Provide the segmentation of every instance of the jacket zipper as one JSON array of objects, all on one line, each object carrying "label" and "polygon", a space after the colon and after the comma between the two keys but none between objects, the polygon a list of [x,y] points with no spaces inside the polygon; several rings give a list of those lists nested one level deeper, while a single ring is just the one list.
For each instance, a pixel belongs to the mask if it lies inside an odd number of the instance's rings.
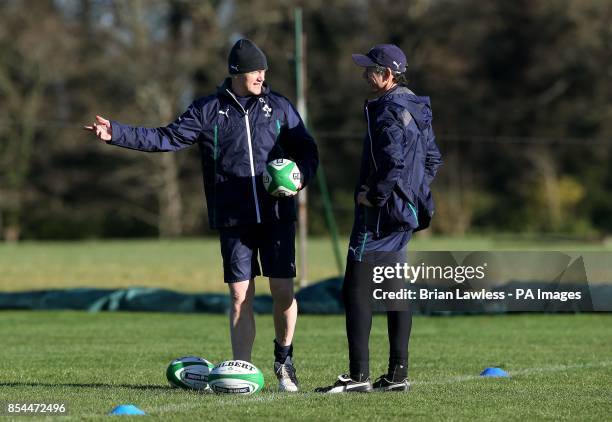
[{"label": "jacket zipper", "polygon": [[218,145],[218,127],[215,123],[214,130],[214,135],[213,154],[214,166],[213,171],[214,169],[213,179],[214,183],[213,204],[213,226],[216,227],[217,211],[217,184],[216,180],[217,174]]},{"label": "jacket zipper", "polygon": [[375,170],[378,170],[375,158],[374,157],[372,143],[373,145],[372,139],[370,126],[370,122],[368,108],[367,102],[365,106],[365,111],[367,124],[368,136],[370,144],[370,151]]},{"label": "jacket zipper", "polygon": [[244,109],[240,103],[229,89],[225,89],[228,93],[235,101],[244,113],[246,130],[247,134],[247,140],[249,153],[251,176],[253,196],[254,197],[256,214],[257,223],[261,223],[261,219],[258,196],[256,186],[256,180],[254,163],[251,136],[249,119],[248,115],[248,111]]},{"label": "jacket zipper", "polygon": [[248,115],[248,111],[245,111],[245,123],[247,131],[247,138],[249,150],[250,165],[251,171],[251,176],[252,186],[255,204],[257,220],[257,223],[261,223],[261,219],[259,206],[259,202],[256,187],[256,182],[254,164],[252,149],[251,137],[249,120]]},{"label": "jacket zipper", "polygon": [[[368,135],[370,146],[370,151],[373,164],[376,171],[378,170],[375,158],[374,159],[373,148],[373,143],[371,133],[370,125],[370,121],[367,102],[366,101],[365,108],[366,119],[367,125]],[[380,230],[380,220],[381,210],[379,207],[378,212],[376,228],[376,233],[378,236],[378,234]]]}]

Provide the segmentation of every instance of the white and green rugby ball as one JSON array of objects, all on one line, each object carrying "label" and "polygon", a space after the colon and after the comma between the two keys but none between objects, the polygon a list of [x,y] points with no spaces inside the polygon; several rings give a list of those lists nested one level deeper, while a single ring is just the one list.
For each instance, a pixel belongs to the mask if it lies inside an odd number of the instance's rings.
[{"label": "white and green rugby ball", "polygon": [[198,390],[205,390],[209,389],[208,381],[210,372],[214,368],[214,364],[202,358],[194,356],[186,356],[172,361],[169,365],[166,371],[166,376],[170,386],[187,389]]},{"label": "white and green rugby ball", "polygon": [[266,189],[272,196],[279,197],[284,197],[293,196],[297,193],[301,180],[301,173],[296,163],[288,159],[277,159],[268,163],[263,174],[263,182]]},{"label": "white and green rugby ball", "polygon": [[264,378],[262,372],[255,366],[248,362],[240,360],[229,360],[221,363],[213,368],[208,378],[209,386],[215,393],[238,394],[252,394],[262,389],[264,385]]}]

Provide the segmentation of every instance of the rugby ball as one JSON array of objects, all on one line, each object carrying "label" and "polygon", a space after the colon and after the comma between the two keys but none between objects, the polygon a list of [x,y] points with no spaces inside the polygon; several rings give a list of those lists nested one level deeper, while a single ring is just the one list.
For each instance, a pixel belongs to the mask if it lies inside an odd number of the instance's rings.
[{"label": "rugby ball", "polygon": [[264,385],[264,380],[262,372],[255,366],[248,362],[240,360],[229,360],[221,363],[212,369],[208,379],[210,387],[215,393],[238,394],[251,394],[262,389]]},{"label": "rugby ball", "polygon": [[210,371],[215,367],[212,363],[202,358],[194,356],[187,356],[173,360],[166,369],[166,376],[170,386],[186,389],[197,390],[209,390],[208,382]]},{"label": "rugby ball", "polygon": [[288,197],[296,195],[301,182],[301,173],[296,163],[287,159],[277,159],[268,163],[263,174],[263,182],[267,192],[276,197]]}]

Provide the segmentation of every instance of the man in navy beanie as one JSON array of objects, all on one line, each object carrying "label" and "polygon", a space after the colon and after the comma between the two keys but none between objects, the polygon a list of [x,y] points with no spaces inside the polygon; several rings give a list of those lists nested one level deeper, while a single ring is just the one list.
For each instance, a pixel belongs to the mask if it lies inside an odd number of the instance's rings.
[{"label": "man in navy beanie", "polygon": [[273,303],[275,333],[274,346],[274,369],[281,391],[296,392],[298,388],[292,345],[298,309],[293,290],[295,273],[295,230],[296,210],[294,197],[272,197],[265,188],[261,179],[267,163],[276,158],[289,158],[296,162],[302,176],[301,189],[312,179],[318,166],[318,151],[314,140],[306,129],[300,116],[288,99],[270,90],[264,79],[268,66],[265,54],[249,39],[241,39],[234,44],[228,56],[228,76],[213,95],[195,100],[177,120],[165,127],[151,128],[130,126],[98,116],[93,124],[85,127],[107,144],[148,152],[176,151],[198,143],[201,156],[205,192],[210,227],[219,231],[225,281],[228,285],[231,298],[230,329],[233,358],[250,362],[255,333],[253,306],[255,276],[268,276]]}]

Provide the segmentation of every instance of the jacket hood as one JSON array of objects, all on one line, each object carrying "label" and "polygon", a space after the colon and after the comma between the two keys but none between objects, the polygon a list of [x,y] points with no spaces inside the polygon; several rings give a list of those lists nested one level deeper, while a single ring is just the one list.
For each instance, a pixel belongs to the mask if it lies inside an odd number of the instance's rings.
[{"label": "jacket hood", "polygon": [[419,127],[425,127],[431,124],[432,116],[432,111],[429,97],[425,96],[417,96],[408,88],[404,86],[398,86],[376,100],[377,105],[391,102],[405,108],[409,111]]}]

